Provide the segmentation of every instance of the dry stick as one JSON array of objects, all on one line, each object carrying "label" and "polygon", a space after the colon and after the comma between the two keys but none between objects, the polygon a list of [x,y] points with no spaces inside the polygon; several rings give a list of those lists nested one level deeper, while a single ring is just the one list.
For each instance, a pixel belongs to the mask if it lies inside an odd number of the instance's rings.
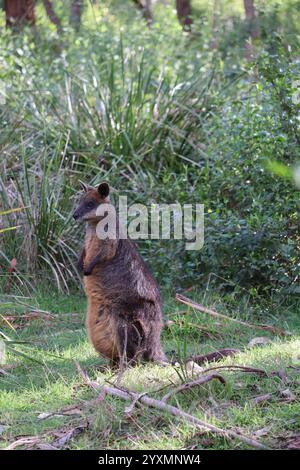
[{"label": "dry stick", "polygon": [[255,368],[247,366],[233,365],[223,365],[219,366],[216,366],[212,367],[202,370],[201,374],[202,373],[206,373],[209,372],[213,370],[224,369],[236,369],[241,371],[242,372],[250,373],[254,373],[266,376],[276,376],[280,378],[283,382],[287,379],[286,375],[280,371],[273,371],[269,373],[263,369]]},{"label": "dry stick", "polygon": [[85,372],[81,369],[80,365],[76,363],[77,368],[85,383],[92,388],[100,390],[106,394],[120,398],[124,400],[135,400],[140,402],[147,406],[168,412],[174,416],[183,418],[190,423],[203,430],[208,430],[219,435],[221,435],[229,439],[232,438],[237,439],[252,447],[259,449],[268,449],[268,447],[251,438],[249,438],[237,432],[230,430],[224,430],[209,423],[207,423],[181,410],[174,406],[166,404],[163,401],[151,398],[145,395],[141,396],[137,393],[126,390],[105,385],[101,385],[94,381],[90,380]]},{"label": "dry stick", "polygon": [[198,365],[200,365],[206,362],[218,361],[223,359],[224,358],[229,356],[233,356],[241,352],[239,349],[230,348],[226,348],[226,349],[219,350],[205,355],[193,355],[188,358],[188,359],[192,360]]},{"label": "dry stick", "polygon": [[196,380],[189,382],[187,382],[175,388],[162,397],[161,401],[165,402],[166,401],[172,396],[182,391],[185,391],[197,386],[203,385],[203,384],[208,382],[214,379],[218,379],[222,384],[226,384],[225,380],[221,375],[217,374],[209,374],[211,375],[204,376]]},{"label": "dry stick", "polygon": [[205,307],[195,302],[180,294],[176,294],[176,300],[182,303],[207,314],[213,317],[232,321],[247,327],[257,329],[269,331],[274,334],[278,334],[285,337],[286,333],[284,330],[278,329],[269,325],[256,325],[229,317],[223,314],[221,314],[215,311]]},{"label": "dry stick", "polygon": [[262,369],[245,366],[235,365],[219,365],[221,366],[216,366],[208,368],[203,370],[202,373],[206,373],[213,370],[224,369],[237,369],[243,372],[254,373],[255,373],[267,376],[269,374],[264,370]]}]

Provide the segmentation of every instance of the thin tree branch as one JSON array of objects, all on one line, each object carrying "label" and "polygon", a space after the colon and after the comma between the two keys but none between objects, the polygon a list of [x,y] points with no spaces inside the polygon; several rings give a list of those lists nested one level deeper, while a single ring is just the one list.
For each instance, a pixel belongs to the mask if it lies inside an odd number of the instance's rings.
[{"label": "thin tree branch", "polygon": [[197,386],[200,386],[214,379],[218,379],[223,385],[227,382],[225,380],[221,375],[217,374],[212,374],[204,376],[203,376],[196,380],[189,382],[187,382],[175,388],[162,397],[161,401],[165,402],[171,397],[180,392],[185,391]]},{"label": "thin tree branch", "polygon": [[256,325],[245,322],[237,319],[231,318],[223,314],[221,314],[211,309],[205,307],[199,304],[180,294],[176,294],[176,300],[197,310],[205,313],[215,318],[226,320],[229,320],[236,323],[240,324],[249,328],[258,329],[271,332],[274,334],[278,334],[281,336],[286,336],[287,333],[283,330],[279,329],[269,325]]}]

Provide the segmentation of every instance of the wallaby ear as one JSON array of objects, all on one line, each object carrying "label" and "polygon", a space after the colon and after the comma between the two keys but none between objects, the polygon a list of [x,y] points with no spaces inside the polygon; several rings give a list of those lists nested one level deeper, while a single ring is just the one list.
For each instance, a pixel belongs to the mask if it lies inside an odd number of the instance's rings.
[{"label": "wallaby ear", "polygon": [[79,181],[81,188],[84,192],[87,192],[88,188],[88,186],[84,183],[81,181]]},{"label": "wallaby ear", "polygon": [[104,198],[108,197],[110,189],[109,186],[110,185],[106,182],[102,182],[98,187],[98,192],[102,198]]}]

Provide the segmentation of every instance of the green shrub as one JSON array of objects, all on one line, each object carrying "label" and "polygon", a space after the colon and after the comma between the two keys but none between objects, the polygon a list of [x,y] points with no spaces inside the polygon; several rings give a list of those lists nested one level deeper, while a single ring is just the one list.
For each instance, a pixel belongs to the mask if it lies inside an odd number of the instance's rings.
[{"label": "green shrub", "polygon": [[[174,11],[168,6],[169,15],[159,21],[162,5],[156,8],[157,21],[150,31],[137,19],[133,9],[126,12],[120,3],[114,10],[95,10],[98,20],[93,22],[90,7],[84,11],[87,19],[78,35],[67,29],[64,37],[60,39],[43,18],[35,34],[28,30],[16,37],[5,30],[1,47],[1,79],[6,85],[6,104],[0,105],[1,187],[1,210],[24,204],[26,211],[18,218],[8,216],[6,224],[20,222],[21,228],[10,234],[2,234],[0,245],[3,267],[16,255],[20,271],[38,276],[44,269],[60,288],[67,289],[78,281],[75,266],[76,254],[83,237],[82,231],[70,221],[79,188],[79,179],[94,184],[103,179],[108,179],[116,194],[127,194],[129,202],[158,202],[203,203],[205,207],[205,245],[200,252],[186,252],[182,241],[139,242],[140,249],[164,287],[171,288],[205,283],[212,272],[223,286],[240,285],[270,290],[293,286],[298,274],[299,225],[297,217],[299,195],[291,183],[272,173],[270,163],[278,162],[291,167],[296,163],[299,140],[299,106],[292,102],[293,84],[300,74],[294,40],[287,48],[287,35],[283,42],[278,33],[271,35],[270,17],[260,12],[261,41],[256,44],[257,59],[255,64],[245,64],[243,42],[248,33],[239,13],[221,13],[217,51],[210,48],[210,25],[202,8],[197,9],[193,37],[182,36]],[[284,33],[287,27],[283,8],[273,12]],[[123,13],[130,24],[120,35]]]}]

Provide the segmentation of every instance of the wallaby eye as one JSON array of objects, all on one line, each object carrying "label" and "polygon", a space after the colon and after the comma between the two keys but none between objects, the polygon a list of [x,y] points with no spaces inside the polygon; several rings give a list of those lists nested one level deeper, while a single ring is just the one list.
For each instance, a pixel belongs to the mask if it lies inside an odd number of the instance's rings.
[{"label": "wallaby eye", "polygon": [[89,202],[88,204],[88,208],[93,208],[94,204],[93,202]]}]

